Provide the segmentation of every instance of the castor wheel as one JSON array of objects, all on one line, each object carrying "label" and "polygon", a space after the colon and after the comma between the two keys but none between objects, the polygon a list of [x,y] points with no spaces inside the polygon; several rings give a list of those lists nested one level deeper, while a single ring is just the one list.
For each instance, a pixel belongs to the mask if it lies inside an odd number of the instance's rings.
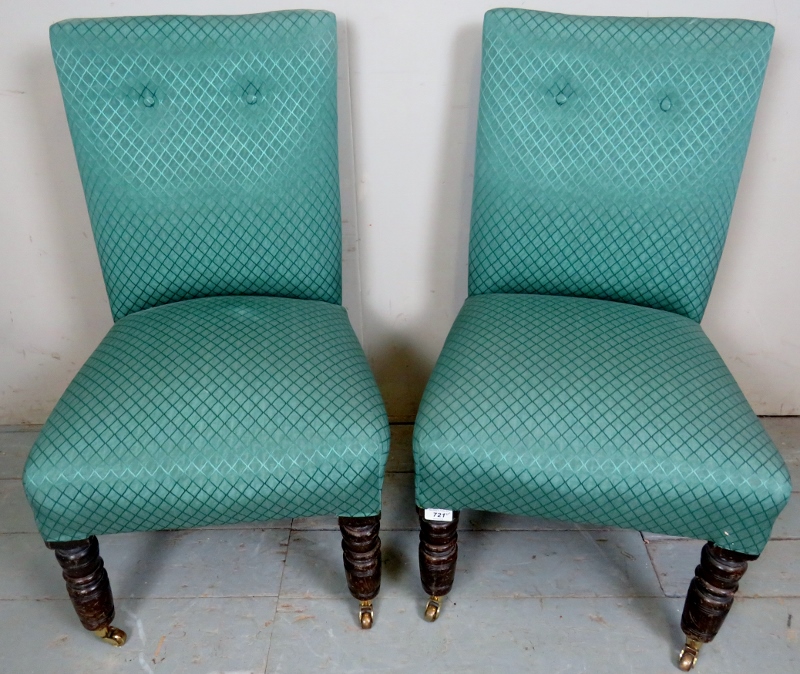
[{"label": "castor wheel", "polygon": [[441,608],[441,598],[435,595],[431,595],[427,603],[424,615],[425,620],[429,622],[434,622],[439,616]]},{"label": "castor wheel", "polygon": [[680,654],[678,665],[682,671],[689,671],[694,667],[698,660],[700,647],[701,647],[703,642],[687,637],[685,645]]},{"label": "castor wheel", "polygon": [[93,631],[96,636],[97,636],[103,641],[116,647],[121,647],[126,643],[127,639],[126,633],[120,629],[110,625]]},{"label": "castor wheel", "polygon": [[371,629],[373,625],[374,617],[373,605],[371,600],[360,601],[360,606],[359,615],[361,627],[363,629]]}]

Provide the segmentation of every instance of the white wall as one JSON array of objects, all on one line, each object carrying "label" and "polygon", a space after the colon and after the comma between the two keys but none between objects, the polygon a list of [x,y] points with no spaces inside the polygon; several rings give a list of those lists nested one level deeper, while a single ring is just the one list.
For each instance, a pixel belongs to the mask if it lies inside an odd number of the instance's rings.
[{"label": "white wall", "polygon": [[[31,0],[1,3],[0,12],[0,359],[0,424],[41,423],[69,381],[109,328],[111,320],[48,44],[47,29],[50,23],[67,17],[170,13],[244,13],[306,6],[327,8],[338,14],[340,46],[340,128],[345,244],[345,304],[369,357],[393,419],[412,418],[427,377],[466,292],[466,263],[480,55],[480,30],[483,11],[503,3],[474,0],[332,0],[311,3],[280,0]],[[541,0],[517,5],[551,11],[604,14],[727,16],[765,20],[777,25],[775,43],[725,253],[703,324],[759,414],[800,414],[800,234],[795,224],[800,213],[800,133],[797,122],[800,99],[800,4],[795,0]]]}]

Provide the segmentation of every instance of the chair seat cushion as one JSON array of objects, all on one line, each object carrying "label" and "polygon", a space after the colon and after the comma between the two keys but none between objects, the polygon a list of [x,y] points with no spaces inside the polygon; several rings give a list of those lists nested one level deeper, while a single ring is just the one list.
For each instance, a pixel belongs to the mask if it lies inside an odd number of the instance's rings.
[{"label": "chair seat cushion", "polygon": [[136,312],[117,322],[70,384],[48,420],[32,450],[24,474],[24,485],[44,539],[50,541],[77,540],[93,534],[178,528],[323,514],[362,516],[378,514],[389,437],[388,423],[379,391],[343,307],[318,301],[245,296],[196,299]]},{"label": "chair seat cushion", "polygon": [[551,296],[494,294],[470,297],[455,322],[425,392],[417,418],[414,439],[417,503],[422,507],[469,508],[636,529],[711,540],[724,548],[759,555],[791,490],[786,465],[712,344],[695,321],[665,311],[600,300]]}]

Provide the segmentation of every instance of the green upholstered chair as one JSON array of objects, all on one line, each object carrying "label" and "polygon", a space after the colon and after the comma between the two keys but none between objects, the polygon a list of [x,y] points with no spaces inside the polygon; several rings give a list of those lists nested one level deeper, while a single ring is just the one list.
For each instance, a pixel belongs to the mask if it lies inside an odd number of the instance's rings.
[{"label": "green upholstered chair", "polygon": [[420,404],[414,436],[417,502],[421,521],[420,561],[424,589],[432,596],[425,617],[436,619],[440,597],[450,590],[455,565],[458,510],[468,508],[643,530],[708,540],[688,595],[681,624],[688,640],[680,661],[683,669],[692,667],[701,643],[712,640],[732,602],[739,577],[766,545],[774,522],[790,495],[790,481],[784,462],[700,325],[724,242],[771,45],[773,27],[762,22],[727,20],[582,17],[500,8],[486,14],[469,262],[469,295],[449,335]]},{"label": "green upholstered chair", "polygon": [[339,514],[348,584],[361,603],[361,627],[372,624],[372,601],[380,586],[379,513],[390,431],[381,397],[341,301],[341,230],[337,140],[337,53],[335,16],[322,11],[293,11],[244,16],[167,16],[63,21],[50,28],[53,52],[115,324],[72,381],[43,428],[25,467],[24,484],[41,534],[61,563],[68,590],[84,627],[119,645],[125,634],[113,627],[113,600],[95,535],[184,528],[327,514]]}]

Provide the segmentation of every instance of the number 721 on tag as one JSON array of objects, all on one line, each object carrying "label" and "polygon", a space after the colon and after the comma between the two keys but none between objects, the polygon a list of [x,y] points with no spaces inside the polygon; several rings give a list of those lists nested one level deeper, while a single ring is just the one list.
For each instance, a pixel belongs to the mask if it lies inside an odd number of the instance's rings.
[{"label": "number 721 on tag", "polygon": [[446,509],[426,508],[424,511],[424,517],[426,521],[453,522],[453,511]]}]

